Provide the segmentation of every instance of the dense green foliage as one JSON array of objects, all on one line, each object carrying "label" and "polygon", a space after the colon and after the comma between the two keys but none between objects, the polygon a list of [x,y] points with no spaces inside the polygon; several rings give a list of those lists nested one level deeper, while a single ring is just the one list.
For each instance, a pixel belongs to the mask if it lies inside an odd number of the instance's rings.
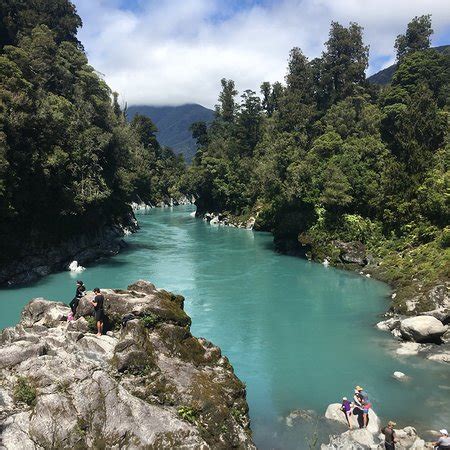
[{"label": "dense green foliage", "polygon": [[[261,87],[262,101],[253,91],[246,91],[238,103],[232,80],[222,80],[222,90],[216,110],[216,118],[208,130],[196,134],[199,147],[193,166],[189,171],[186,183],[197,198],[198,212],[213,211],[239,216],[258,215],[256,226],[273,232],[278,243],[302,243],[315,258],[333,258],[332,240],[361,241],[378,256],[384,257],[424,245],[441,248],[447,259],[440,271],[433,270],[434,276],[448,278],[448,255],[449,193],[450,146],[448,142],[450,57],[428,48],[431,26],[429,15],[412,20],[405,36],[396,39],[400,60],[390,86],[382,91],[365,80],[369,49],[363,43],[361,27],[353,23],[347,28],[333,22],[323,56],[311,61],[296,47],[290,53],[285,86],[264,82]],[[393,281],[387,274],[384,279]]]},{"label": "dense green foliage", "polygon": [[117,102],[117,98],[89,64],[82,48],[76,37],[76,30],[82,23],[69,0],[42,0],[30,2],[23,0],[0,0],[0,242],[7,247],[1,252],[3,258],[11,257],[23,244],[23,236],[29,236],[34,244],[55,242],[80,232],[97,230],[105,224],[121,220],[129,211],[128,203],[139,197],[145,201],[156,201],[170,194],[174,178],[178,177],[183,169],[183,162],[168,150],[161,148],[154,137],[155,129],[149,118],[137,118],[129,126]]}]

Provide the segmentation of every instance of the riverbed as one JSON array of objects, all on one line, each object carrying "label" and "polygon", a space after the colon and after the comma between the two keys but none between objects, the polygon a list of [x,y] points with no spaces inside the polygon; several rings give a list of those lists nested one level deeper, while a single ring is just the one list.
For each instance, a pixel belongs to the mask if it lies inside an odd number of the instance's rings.
[{"label": "riverbed", "polygon": [[[0,328],[13,325],[18,321],[20,310],[33,296],[69,302],[73,296],[75,280],[80,277],[90,290],[95,287],[124,287],[138,279],[150,280],[158,286],[185,295],[185,310],[192,318],[192,334],[207,338],[219,346],[235,368],[236,373],[246,384],[255,443],[262,449],[281,448],[285,449],[308,448],[307,440],[316,434],[322,439],[330,430],[327,424],[310,413],[311,419],[286,423],[286,417],[293,409],[311,410],[322,416],[328,404],[340,401],[343,395],[351,396],[355,384],[362,385],[369,394],[375,410],[383,419],[394,419],[399,426],[416,425],[420,430],[450,427],[450,372],[447,365],[426,361],[416,356],[395,357],[396,341],[388,334],[373,327],[388,306],[389,286],[362,276],[274,252],[271,234],[225,227],[211,226],[192,216],[192,205],[174,208],[156,209],[137,215],[141,228],[139,232],[126,238],[129,247],[116,257],[100,261],[76,275],[66,272],[51,275],[30,286],[0,290]],[[407,383],[392,378],[393,371],[403,371],[412,378]]]}]

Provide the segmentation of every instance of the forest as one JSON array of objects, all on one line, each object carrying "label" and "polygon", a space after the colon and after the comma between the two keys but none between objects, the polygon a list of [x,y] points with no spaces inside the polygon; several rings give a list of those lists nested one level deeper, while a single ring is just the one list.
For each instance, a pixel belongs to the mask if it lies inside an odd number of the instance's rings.
[{"label": "forest", "polygon": [[[248,89],[239,96],[233,80],[222,79],[215,120],[209,128],[203,123],[193,123],[192,131],[198,146],[197,154],[183,181],[183,189],[196,195],[198,214],[213,212],[244,219],[256,215],[255,229],[273,232],[278,250],[302,253],[313,259],[339,264],[339,252],[335,241],[362,243],[378,262],[373,271],[377,277],[401,288],[392,308],[400,312],[406,312],[405,300],[412,295],[424,293],[439,281],[448,280],[450,263],[449,166],[450,162],[449,127],[450,54],[429,49],[433,31],[430,15],[413,18],[394,43],[398,65],[391,83],[383,87],[368,83],[365,75],[369,59],[369,48],[363,41],[363,28],[354,22],[346,26],[332,21],[323,56],[311,60],[297,47],[290,51],[285,83],[262,82],[260,94]],[[428,305],[424,294],[418,310],[426,310]]]},{"label": "forest", "polygon": [[137,115],[129,124],[126,118],[126,109],[119,106],[118,94],[112,92],[100,75],[89,64],[82,45],[77,38],[77,30],[83,24],[73,4],[66,0],[0,0],[0,235],[2,263],[11,259],[27,244],[53,245],[76,234],[95,231],[106,224],[120,222],[130,212],[130,201],[158,202],[174,195],[174,186],[184,169],[184,162],[169,149],[160,147],[155,137],[156,128],[149,118]]}]

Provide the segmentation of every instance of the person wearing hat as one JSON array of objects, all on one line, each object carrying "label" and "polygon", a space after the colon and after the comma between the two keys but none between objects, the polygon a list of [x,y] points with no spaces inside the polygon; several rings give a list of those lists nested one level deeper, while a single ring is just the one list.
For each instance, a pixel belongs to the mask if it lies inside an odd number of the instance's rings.
[{"label": "person wearing hat", "polygon": [[78,305],[80,300],[85,294],[86,289],[84,285],[83,281],[79,280],[76,282],[76,286],[77,284],[75,296],[73,299],[69,304],[70,307],[72,311],[72,315],[75,316]]},{"label": "person wearing hat", "polygon": [[396,425],[396,423],[392,421],[389,421],[386,427],[384,427],[381,431],[384,435],[385,436],[385,440],[384,444],[386,450],[395,450],[395,444],[397,441],[394,428]]},{"label": "person wearing hat", "polygon": [[446,429],[442,429],[438,431],[441,435],[437,442],[434,443],[435,448],[439,450],[450,450],[450,438]]},{"label": "person wearing hat", "polygon": [[369,420],[369,416],[368,414],[370,405],[368,395],[361,386],[356,386],[355,389],[354,398],[353,396],[355,407],[353,412],[357,417],[358,424],[360,428],[364,428],[368,426]]}]

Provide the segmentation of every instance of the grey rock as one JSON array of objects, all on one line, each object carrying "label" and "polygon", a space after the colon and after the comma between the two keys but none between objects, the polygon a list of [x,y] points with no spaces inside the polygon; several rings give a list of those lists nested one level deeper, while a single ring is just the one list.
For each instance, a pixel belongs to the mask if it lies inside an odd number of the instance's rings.
[{"label": "grey rock", "polygon": [[[0,341],[0,365],[2,380],[0,388],[0,419],[2,423],[2,444],[6,449],[67,448],[187,448],[232,448],[253,449],[244,386],[235,375],[226,357],[221,355],[220,349],[205,339],[196,339],[189,331],[190,319],[182,309],[182,299],[142,281],[132,284],[133,289],[121,291],[106,289],[105,310],[118,317],[129,308],[138,315],[119,331],[100,337],[87,333],[87,315],[69,323],[63,319],[66,306],[36,298],[25,307],[20,325],[3,331]],[[25,381],[34,399],[14,398],[19,376]],[[157,320],[143,320],[151,312]],[[87,304],[80,309],[88,314],[89,309]]]},{"label": "grey rock", "polygon": [[402,320],[400,324],[400,332],[403,339],[423,343],[436,343],[441,342],[441,338],[447,330],[448,327],[443,325],[439,320],[431,316],[417,316]]},{"label": "grey rock", "polygon": [[366,247],[361,242],[357,241],[349,242],[345,242],[337,240],[332,242],[335,247],[340,250],[340,260],[345,264],[356,264],[360,266],[365,266],[367,263]]}]

